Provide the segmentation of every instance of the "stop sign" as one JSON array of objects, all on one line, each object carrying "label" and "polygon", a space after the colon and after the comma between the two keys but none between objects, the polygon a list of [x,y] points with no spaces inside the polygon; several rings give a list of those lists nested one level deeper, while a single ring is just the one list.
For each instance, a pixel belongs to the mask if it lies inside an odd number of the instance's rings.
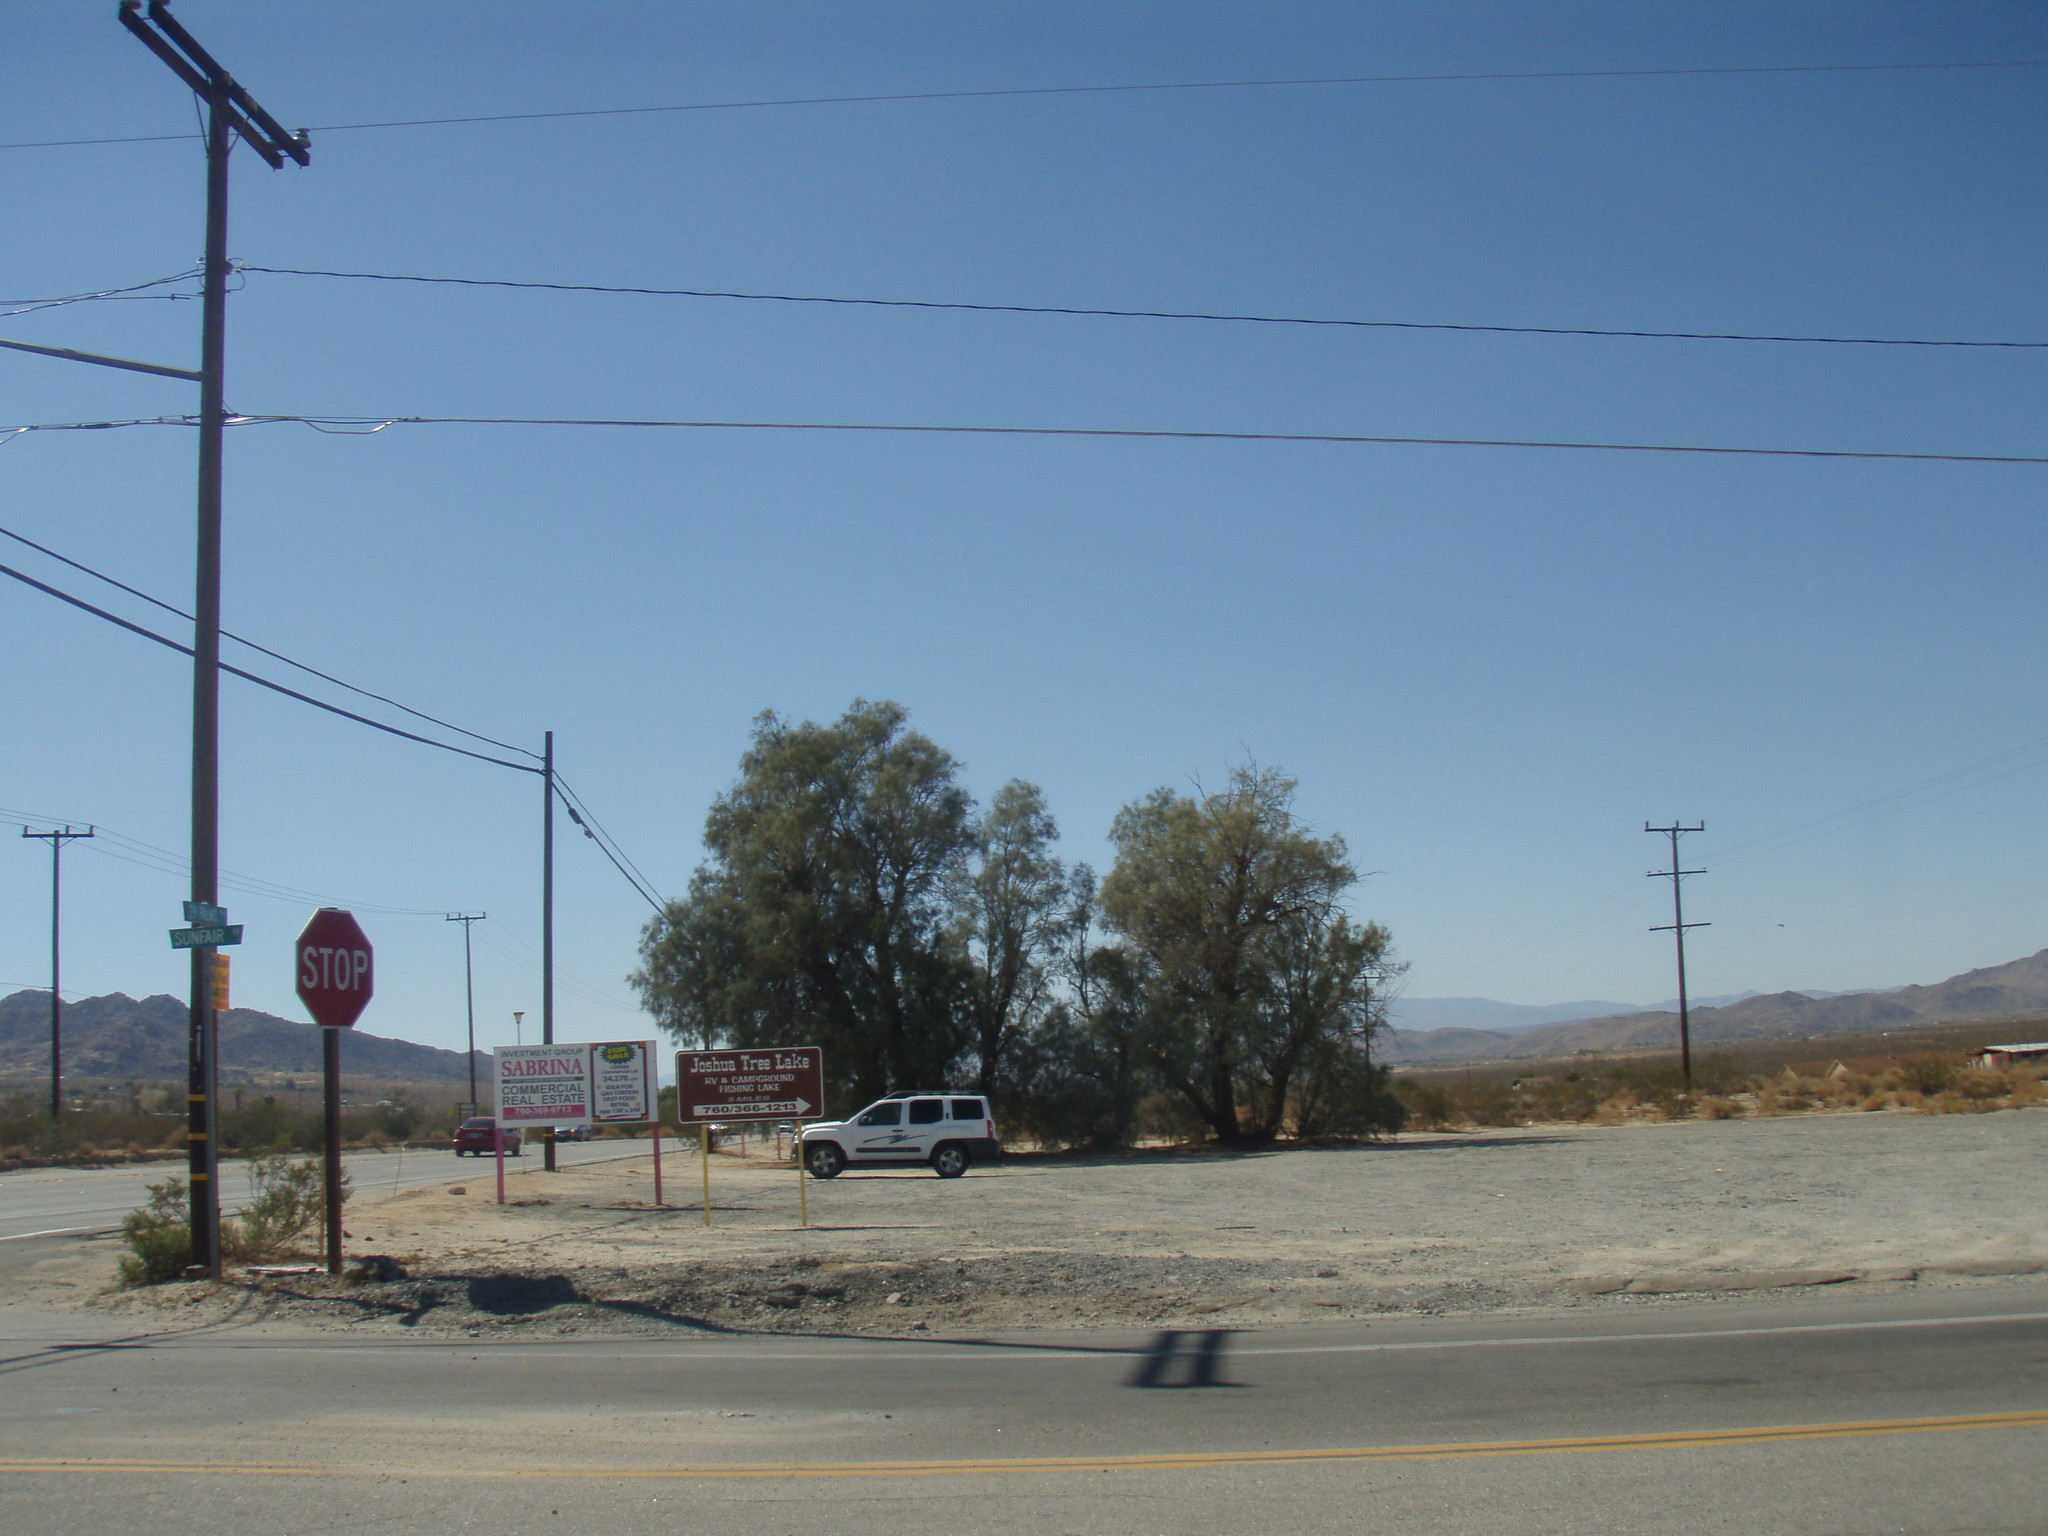
[{"label": "stop sign", "polygon": [[317,1023],[330,1028],[352,1027],[366,1007],[373,993],[373,948],[351,912],[324,907],[315,914],[297,939],[297,993]]}]

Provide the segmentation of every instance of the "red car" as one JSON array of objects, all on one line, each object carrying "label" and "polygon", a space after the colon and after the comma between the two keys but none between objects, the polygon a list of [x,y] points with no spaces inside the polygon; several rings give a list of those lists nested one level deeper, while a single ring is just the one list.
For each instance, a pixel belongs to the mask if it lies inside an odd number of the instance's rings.
[{"label": "red car", "polygon": [[[496,1121],[491,1117],[471,1117],[463,1121],[454,1133],[452,1145],[457,1157],[466,1153],[481,1156],[494,1155],[496,1150]],[[521,1134],[516,1128],[504,1131],[504,1150],[507,1155],[520,1156]]]}]

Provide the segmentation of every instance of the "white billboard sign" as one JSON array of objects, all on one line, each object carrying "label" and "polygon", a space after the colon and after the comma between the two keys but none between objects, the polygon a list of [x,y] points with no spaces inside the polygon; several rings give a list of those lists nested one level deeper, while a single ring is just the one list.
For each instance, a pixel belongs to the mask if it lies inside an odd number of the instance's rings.
[{"label": "white billboard sign", "polygon": [[536,1125],[585,1125],[591,1121],[589,1046],[556,1044],[528,1046],[499,1047],[495,1050],[496,1108],[499,1125],[508,1129]]},{"label": "white billboard sign", "polygon": [[499,1047],[494,1051],[497,1118],[505,1128],[648,1122],[655,1117],[656,1098],[654,1041],[636,1041]]},{"label": "white billboard sign", "polygon": [[589,1047],[592,1120],[599,1123],[643,1123],[657,1118],[657,1094],[655,1042],[649,1041],[595,1043]]}]

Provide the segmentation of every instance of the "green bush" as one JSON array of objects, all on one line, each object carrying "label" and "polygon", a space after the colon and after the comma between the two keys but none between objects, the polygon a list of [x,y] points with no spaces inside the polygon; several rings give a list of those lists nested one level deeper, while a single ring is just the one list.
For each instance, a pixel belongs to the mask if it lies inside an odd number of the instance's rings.
[{"label": "green bush", "polygon": [[186,1181],[175,1178],[147,1186],[148,1203],[124,1217],[121,1233],[131,1252],[120,1260],[120,1274],[124,1286],[154,1285],[179,1278],[192,1261],[189,1205]]},{"label": "green bush", "polygon": [[[289,1252],[325,1215],[323,1163],[313,1158],[293,1158],[280,1151],[255,1158],[249,1166],[254,1192],[236,1222],[223,1222],[222,1244],[228,1256],[242,1263],[260,1262]],[[346,1170],[342,1177],[341,1195],[344,1206],[351,1186]]]}]

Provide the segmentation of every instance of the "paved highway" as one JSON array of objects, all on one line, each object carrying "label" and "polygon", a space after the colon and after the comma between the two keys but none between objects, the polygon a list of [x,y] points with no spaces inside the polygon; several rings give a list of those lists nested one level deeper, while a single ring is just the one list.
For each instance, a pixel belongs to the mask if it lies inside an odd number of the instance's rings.
[{"label": "paved highway", "polygon": [[[123,1215],[144,1203],[146,1185],[184,1174],[183,1163],[163,1162],[102,1168],[53,1168],[18,1170],[0,1175],[0,1244],[51,1236],[81,1236],[118,1229]],[[385,1193],[446,1180],[491,1176],[491,1159],[458,1158],[451,1150],[406,1149],[346,1154],[344,1162],[359,1194]],[[558,1145],[558,1162],[567,1165],[626,1156],[649,1156],[647,1142],[598,1141]],[[221,1165],[223,1198],[230,1213],[248,1197],[247,1164],[232,1158]],[[508,1168],[538,1167],[541,1155],[537,1144],[526,1157],[508,1160]]]},{"label": "paved highway", "polygon": [[216,1328],[121,1338],[80,1335],[78,1315],[9,1313],[0,1356],[0,1528],[51,1536],[478,1530],[499,1533],[758,1531],[823,1536],[901,1533],[1388,1532],[1436,1536],[1583,1536],[1583,1532],[2038,1533],[2048,1526],[2048,1298],[2034,1285],[1922,1293],[1589,1308],[1540,1318],[1424,1319],[1180,1337],[1099,1333],[921,1341],[674,1334],[500,1341]]}]

